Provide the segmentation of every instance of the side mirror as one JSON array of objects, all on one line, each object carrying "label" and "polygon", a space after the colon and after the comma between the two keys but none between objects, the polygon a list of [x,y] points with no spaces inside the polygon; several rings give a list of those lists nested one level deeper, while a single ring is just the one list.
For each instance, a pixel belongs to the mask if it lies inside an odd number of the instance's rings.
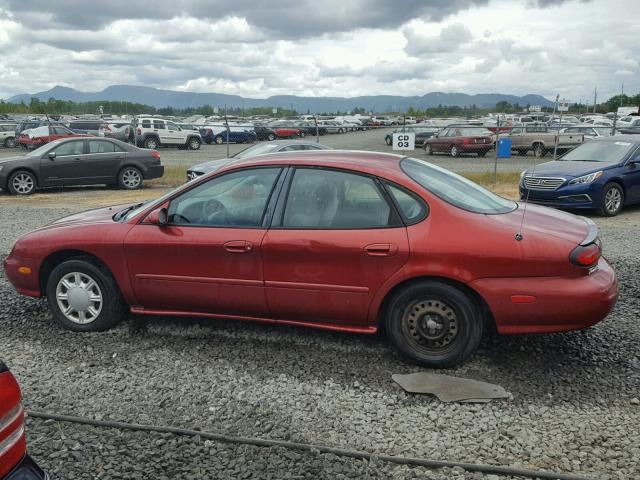
[{"label": "side mirror", "polygon": [[50,160],[54,160],[56,157],[56,152],[50,152],[48,153],[48,157]]},{"label": "side mirror", "polygon": [[152,211],[146,218],[149,223],[154,225],[161,226],[166,225],[168,221],[168,215],[167,208],[162,207]]}]

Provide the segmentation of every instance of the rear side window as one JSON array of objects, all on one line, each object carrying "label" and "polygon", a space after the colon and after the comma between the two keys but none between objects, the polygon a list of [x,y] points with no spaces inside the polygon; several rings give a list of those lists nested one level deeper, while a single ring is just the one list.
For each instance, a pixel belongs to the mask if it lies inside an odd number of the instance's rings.
[{"label": "rear side window", "polygon": [[111,153],[116,151],[115,145],[113,143],[105,141],[89,141],[89,153],[93,154],[104,153]]},{"label": "rear side window", "polygon": [[283,221],[284,228],[331,229],[360,229],[399,226],[400,222],[395,212],[387,202],[375,181],[369,177],[340,171],[321,169],[297,169],[289,190]]},{"label": "rear side window", "polygon": [[154,121],[153,124],[154,129],[165,129],[165,123],[161,121]]},{"label": "rear side window", "polygon": [[428,209],[425,203],[414,194],[407,191],[406,190],[388,183],[385,183],[390,193],[397,205],[405,222],[408,224],[414,224],[419,222],[427,216]]},{"label": "rear side window", "polygon": [[461,176],[447,170],[431,164],[425,161],[412,158],[405,158],[400,163],[401,169],[412,179],[428,191],[450,204],[461,209],[476,213],[487,214],[498,214],[510,212],[517,208],[517,203],[505,199],[485,189],[479,185]]}]

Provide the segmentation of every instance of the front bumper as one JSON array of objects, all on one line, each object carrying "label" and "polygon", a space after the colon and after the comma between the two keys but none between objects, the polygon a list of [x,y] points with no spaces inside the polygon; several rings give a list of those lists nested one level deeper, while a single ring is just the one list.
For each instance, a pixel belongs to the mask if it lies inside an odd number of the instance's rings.
[{"label": "front bumper", "polygon": [[529,202],[558,208],[575,209],[593,209],[598,207],[601,198],[602,186],[598,184],[571,185],[567,184],[558,188],[557,190],[550,191],[527,189],[521,182],[519,186],[520,197],[521,201],[528,200]]},{"label": "front bumper", "polygon": [[[14,287],[19,294],[38,298],[42,296],[39,286],[39,265],[37,261],[33,259],[20,257],[11,254],[5,258],[3,265],[5,276]],[[29,268],[29,273],[21,273],[20,268]]]},{"label": "front bumper", "polygon": [[[487,302],[495,320],[498,332],[504,334],[554,333],[587,328],[603,320],[615,305],[618,297],[618,282],[614,271],[605,259],[601,258],[595,271],[590,274],[576,277],[536,277],[479,279],[470,284]],[[535,301],[528,303],[518,303],[514,301],[513,296],[534,296]]]},{"label": "front bumper", "polygon": [[27,454],[22,460],[3,480],[49,480],[49,477]]}]

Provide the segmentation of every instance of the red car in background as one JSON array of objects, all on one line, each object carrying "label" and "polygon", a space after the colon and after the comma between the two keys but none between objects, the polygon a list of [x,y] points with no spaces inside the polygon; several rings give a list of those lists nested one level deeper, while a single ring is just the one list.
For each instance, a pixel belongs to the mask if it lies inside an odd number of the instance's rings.
[{"label": "red car in background", "polygon": [[37,148],[52,141],[66,138],[91,136],[91,135],[76,133],[63,126],[43,126],[22,132],[19,137],[18,143],[24,148]]},{"label": "red car in background", "polygon": [[4,363],[0,359],[0,480],[46,480],[47,476],[26,453],[26,443],[24,421],[25,416],[21,403],[21,393],[17,381]]},{"label": "red car in background", "polygon": [[474,153],[480,156],[485,156],[495,145],[495,137],[494,133],[483,127],[473,127],[456,126],[445,128],[435,136],[425,140],[423,148],[428,156],[434,153],[448,153],[453,157],[457,157],[462,154],[470,153]]},{"label": "red car in background", "polygon": [[120,322],[128,311],[138,314],[237,319],[372,334],[383,326],[392,344],[413,362],[432,367],[449,367],[467,360],[478,346],[485,327],[493,326],[502,334],[558,332],[589,327],[606,317],[618,298],[616,274],[602,255],[595,224],[587,219],[544,207],[529,205],[523,231],[521,205],[494,194],[460,176],[421,160],[382,153],[325,150],[316,152],[289,151],[228,162],[154,201],[94,210],[64,218],[19,238],[4,264],[6,277],[21,294],[37,297],[46,296],[55,321],[64,328],[81,332],[107,330]]}]

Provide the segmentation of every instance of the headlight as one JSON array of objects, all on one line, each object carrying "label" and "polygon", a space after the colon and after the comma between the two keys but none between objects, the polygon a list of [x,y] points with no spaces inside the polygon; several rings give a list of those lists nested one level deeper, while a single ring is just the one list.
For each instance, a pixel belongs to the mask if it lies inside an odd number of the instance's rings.
[{"label": "headlight", "polygon": [[527,172],[527,170],[525,170],[521,172],[520,176],[520,180],[522,180]]},{"label": "headlight", "polygon": [[603,175],[603,171],[599,171],[590,174],[575,178],[568,183],[572,185],[579,184],[586,184],[591,183]]},{"label": "headlight", "polygon": [[4,167],[0,165],[0,172],[3,168]]}]

